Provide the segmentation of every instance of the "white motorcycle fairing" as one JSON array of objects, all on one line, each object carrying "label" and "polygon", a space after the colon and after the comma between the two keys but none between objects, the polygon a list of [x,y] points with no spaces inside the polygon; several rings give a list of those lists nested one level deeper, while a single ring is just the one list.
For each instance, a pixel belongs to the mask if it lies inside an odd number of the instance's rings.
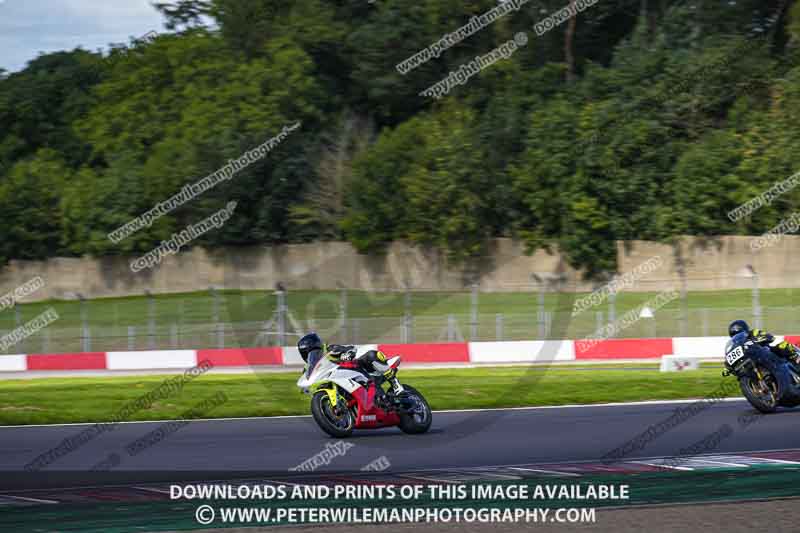
[{"label": "white motorcycle fairing", "polygon": [[344,390],[351,393],[366,384],[367,378],[361,373],[353,370],[340,368],[339,366],[328,359],[324,357],[316,364],[308,378],[306,372],[301,375],[297,382],[297,386],[307,392],[315,385],[320,383],[331,382],[339,386]]}]

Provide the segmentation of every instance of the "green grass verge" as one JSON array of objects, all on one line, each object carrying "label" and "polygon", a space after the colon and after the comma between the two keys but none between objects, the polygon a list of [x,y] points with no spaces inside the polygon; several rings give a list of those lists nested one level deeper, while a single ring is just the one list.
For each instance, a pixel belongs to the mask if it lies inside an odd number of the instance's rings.
[{"label": "green grass verge", "polygon": [[[682,373],[662,373],[652,370],[581,370],[570,368],[493,367],[469,369],[408,370],[401,373],[400,379],[425,393],[433,409],[489,408],[705,397],[717,389],[722,380],[719,368],[708,368]],[[127,403],[156,388],[167,376],[87,378],[54,378],[0,381],[0,425],[10,425],[107,421]],[[129,420],[155,420],[181,418],[183,413],[221,390],[229,400],[202,418],[309,414],[309,398],[301,394],[295,385],[297,375],[293,373],[262,373],[258,374],[205,374],[188,383],[180,393],[157,401],[148,408],[135,413]]]}]

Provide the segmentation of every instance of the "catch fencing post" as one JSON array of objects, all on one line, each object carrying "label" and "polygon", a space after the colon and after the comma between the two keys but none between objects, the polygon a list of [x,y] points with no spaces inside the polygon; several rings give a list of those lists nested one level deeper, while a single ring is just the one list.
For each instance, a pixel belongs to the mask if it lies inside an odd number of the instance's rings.
[{"label": "catch fencing post", "polygon": [[538,335],[539,340],[545,337],[545,290],[544,284],[540,284],[538,296],[538,309],[537,313]]},{"label": "catch fencing post", "polygon": [[172,324],[170,327],[170,331],[171,345],[173,349],[177,349],[178,347],[178,329],[176,324]]},{"label": "catch fencing post", "polygon": [[538,335],[538,339],[546,339],[549,335],[551,319],[545,309],[545,293],[551,288],[555,291],[560,291],[566,278],[561,274],[557,275],[547,272],[542,272],[538,273],[534,272],[531,275],[531,280],[538,285],[538,309],[537,313]]},{"label": "catch fencing post", "polygon": [[88,322],[88,317],[85,297],[81,294],[77,294],[80,301],[80,312],[82,328],[82,351],[87,352],[91,351],[90,329]]},{"label": "catch fencing post", "polygon": [[748,264],[740,270],[736,275],[752,279],[752,311],[754,326],[756,328],[762,328],[762,315],[760,303],[759,284],[759,277],[752,265]]},{"label": "catch fencing post", "polygon": [[499,313],[495,316],[496,341],[504,341],[503,334],[503,314]]},{"label": "catch fencing post", "polygon": [[611,324],[615,323],[616,319],[616,295],[613,291],[609,293],[608,317],[608,322]]},{"label": "catch fencing post", "polygon": [[681,262],[678,267],[678,272],[681,279],[681,310],[679,322],[679,335],[683,337],[687,336],[688,310],[688,298],[687,279],[685,269],[683,263]]},{"label": "catch fencing post", "polygon": [[[613,324],[616,320],[616,290],[610,290],[608,298],[608,322]],[[616,283],[616,274],[611,278],[610,282],[615,289],[618,285]]]},{"label": "catch fencing post", "polygon": [[220,321],[219,311],[220,307],[219,296],[218,292],[213,285],[209,287],[209,292],[212,299],[212,334],[211,344],[214,345],[214,337],[216,337],[216,346],[221,349],[224,348],[224,328]]},{"label": "catch fencing post", "polygon": [[412,297],[409,284],[407,281],[404,285],[404,311],[402,327],[402,334],[405,338],[404,343],[413,343],[413,337],[412,326],[413,322],[412,313]]},{"label": "catch fencing post", "polygon": [[183,298],[179,301],[178,308],[178,323],[181,324],[185,324],[185,301]]},{"label": "catch fencing post", "polygon": [[156,348],[155,323],[155,302],[154,298],[152,294],[149,290],[145,290],[145,293],[148,299],[148,345],[151,350]]},{"label": "catch fencing post", "polygon": [[276,286],[277,305],[278,307],[277,311],[278,325],[278,346],[286,346],[286,314],[287,310],[286,303],[286,290],[282,282],[278,282]]},{"label": "catch fencing post", "polygon": [[470,326],[470,340],[478,340],[478,313],[479,295],[478,291],[479,287],[478,283],[473,283],[471,287],[471,303]]},{"label": "catch fencing post", "polygon": [[131,351],[135,350],[136,342],[136,330],[135,326],[127,326],[128,338],[128,350]]},{"label": "catch fencing post", "polygon": [[709,309],[705,307],[702,311],[702,332],[703,336],[709,336]]},{"label": "catch fencing post", "polygon": [[763,328],[762,319],[762,310],[760,304],[759,279],[759,275],[753,269],[753,278],[752,301],[754,320],[756,328]]},{"label": "catch fencing post", "polygon": [[452,315],[448,315],[447,322],[448,320],[448,325],[447,332],[448,342],[454,342],[456,339],[456,318]]},{"label": "catch fencing post", "polygon": [[340,325],[341,323],[340,335],[342,342],[346,342],[348,329],[347,326],[347,303],[348,305],[347,296],[347,291],[346,287],[342,286],[340,288],[340,300],[339,304],[340,308]]},{"label": "catch fencing post", "polygon": [[[15,328],[11,328],[14,329],[18,328],[20,327],[22,322],[20,309],[18,305],[14,305],[15,321]],[[23,346],[22,344],[23,351],[27,352],[28,351],[24,349],[24,339],[23,342]]]},{"label": "catch fencing post", "polygon": [[555,311],[547,311],[545,314],[546,319],[545,324],[545,338],[549,338],[551,334],[552,328],[552,324]]}]

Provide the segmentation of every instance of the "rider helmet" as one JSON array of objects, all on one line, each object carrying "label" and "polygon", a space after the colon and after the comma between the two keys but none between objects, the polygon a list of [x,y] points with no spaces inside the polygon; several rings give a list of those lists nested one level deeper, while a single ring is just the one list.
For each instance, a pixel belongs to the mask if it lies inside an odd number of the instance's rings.
[{"label": "rider helmet", "polygon": [[749,332],[750,329],[747,323],[743,320],[734,320],[729,326],[728,330],[730,338],[739,333],[744,332]]},{"label": "rider helmet", "polygon": [[302,337],[298,342],[297,347],[300,354],[304,362],[307,362],[309,353],[314,350],[320,350],[324,347],[321,339],[314,331]]}]

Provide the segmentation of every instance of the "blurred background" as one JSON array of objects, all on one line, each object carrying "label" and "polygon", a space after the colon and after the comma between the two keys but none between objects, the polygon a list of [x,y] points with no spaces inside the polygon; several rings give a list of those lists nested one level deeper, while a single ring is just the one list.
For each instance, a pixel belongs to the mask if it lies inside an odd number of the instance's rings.
[{"label": "blurred background", "polygon": [[[731,320],[741,317],[779,332],[800,331],[793,237],[758,257],[728,264],[687,263],[677,251],[686,238],[708,240],[762,234],[792,215],[800,188],[791,190],[733,223],[727,213],[800,171],[800,5],[794,0],[601,0],[539,37],[533,27],[571,0],[532,0],[403,75],[396,65],[499,4],[495,1],[305,0],[181,0],[150,5],[161,27],[144,18],[138,36],[93,52],[90,44],[44,53],[0,73],[0,286],[5,293],[38,274],[50,288],[0,312],[0,333],[7,333],[52,305],[60,320],[5,351],[11,353],[281,345],[292,344],[301,330],[315,329],[342,343],[584,338],[632,310],[641,318],[618,333],[622,337],[719,336]],[[210,281],[186,263],[190,247],[244,257],[248,251],[338,242],[380,262],[397,241],[433,254],[451,271],[479,273],[447,285],[388,283],[371,287],[331,278],[313,286],[274,278],[254,268],[247,283],[230,270]],[[107,234],[297,122],[302,124],[264,158],[116,244]],[[573,317],[573,301],[640,263],[625,258],[625,250],[645,240],[671,250],[663,270]],[[233,201],[238,202],[234,216],[221,227],[201,236],[165,263],[139,275],[121,267]],[[530,267],[522,277],[498,286],[493,251],[497,238],[514,240],[522,254],[556,254],[545,282]],[[478,56],[488,52],[526,31],[529,43],[436,100],[418,94]],[[78,283],[62,284],[48,272],[87,265],[63,261],[89,257],[95,266]],[[668,288],[680,295],[649,317],[640,308]],[[182,268],[189,283],[163,281],[158,270]],[[741,258],[748,254],[746,240],[724,250]],[[0,16],[22,8],[12,0],[0,5]]]}]

